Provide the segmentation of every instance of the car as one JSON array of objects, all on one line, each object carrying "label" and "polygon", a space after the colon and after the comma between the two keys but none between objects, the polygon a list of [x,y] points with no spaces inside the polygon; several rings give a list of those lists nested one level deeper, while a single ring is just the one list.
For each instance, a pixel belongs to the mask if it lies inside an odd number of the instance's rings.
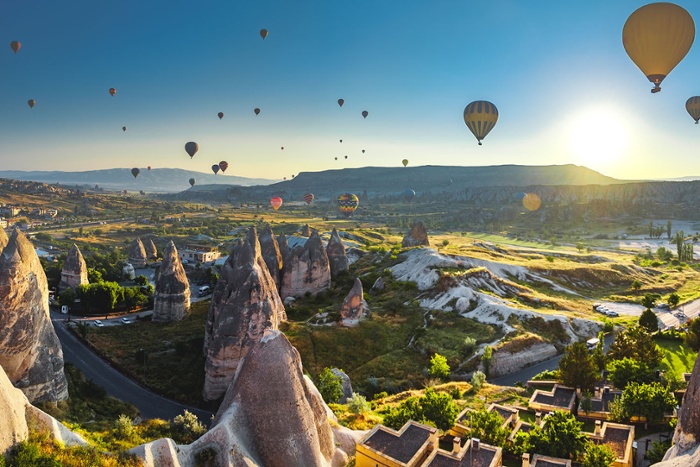
[{"label": "car", "polygon": [[687,317],[683,311],[678,311],[673,315],[679,319],[686,319]]},{"label": "car", "polygon": [[211,287],[209,286],[203,286],[199,288],[199,296],[202,297],[203,297],[211,293]]},{"label": "car", "polygon": [[610,317],[618,317],[619,315],[619,313],[613,310],[608,310],[606,314]]},{"label": "car", "polygon": [[131,324],[132,322],[132,321],[125,317],[123,317],[119,320],[124,324]]},{"label": "car", "polygon": [[104,323],[100,320],[94,320],[93,322],[95,326],[100,327],[104,327]]},{"label": "car", "polygon": [[596,310],[597,311],[603,314],[607,314],[609,310],[606,306],[600,305],[602,306],[597,307]]},{"label": "car", "polygon": [[592,304],[593,310],[596,311],[597,311],[597,310],[600,306],[604,306],[601,303],[597,302],[596,302]]},{"label": "car", "polygon": [[664,310],[670,310],[670,306],[668,304],[664,303],[659,303],[657,306],[657,308]]}]

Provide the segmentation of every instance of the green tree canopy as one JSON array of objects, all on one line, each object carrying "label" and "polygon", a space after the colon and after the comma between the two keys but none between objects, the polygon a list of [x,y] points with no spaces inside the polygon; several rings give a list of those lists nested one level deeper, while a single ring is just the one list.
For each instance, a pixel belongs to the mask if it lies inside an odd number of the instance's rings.
[{"label": "green tree canopy", "polygon": [[661,298],[659,294],[655,293],[648,293],[641,299],[641,303],[646,309],[650,309],[654,307],[659,299]]},{"label": "green tree canopy", "polygon": [[622,401],[626,413],[630,416],[635,416],[646,417],[647,422],[651,424],[657,424],[661,422],[665,413],[672,411],[676,404],[675,398],[670,391],[659,383],[655,382],[647,384],[642,383],[630,382],[623,392]]},{"label": "green tree canopy", "polygon": [[330,367],[325,367],[319,375],[317,387],[322,397],[326,403],[337,403],[343,394],[342,389],[342,377],[334,375]]},{"label": "green tree canopy", "polygon": [[645,329],[637,325],[633,325],[618,335],[608,351],[608,359],[613,360],[620,360],[626,357],[636,360],[644,362],[651,368],[655,368],[660,364],[662,357],[661,353],[649,332]]},{"label": "green tree canopy", "polygon": [[408,420],[412,420],[430,424],[442,430],[447,431],[454,425],[459,409],[449,394],[438,393],[431,388],[425,390],[425,395],[419,398],[415,397],[411,397],[402,402],[398,407],[391,408],[384,416],[384,424],[394,429],[400,429]]},{"label": "green tree canopy", "polygon": [[562,383],[567,386],[576,388],[579,387],[584,391],[592,391],[595,382],[598,378],[598,371],[597,366],[589,352],[585,343],[581,342],[577,342],[567,347],[564,354],[559,363],[559,372]]},{"label": "green tree canopy", "polygon": [[484,409],[475,411],[469,413],[469,426],[471,430],[471,437],[477,438],[486,443],[491,445],[503,447],[506,442],[511,430],[509,426],[502,427],[504,420],[497,411],[488,411]]},{"label": "green tree canopy", "polygon": [[685,337],[685,343],[695,351],[700,350],[700,318],[696,318],[688,321],[688,331]]},{"label": "green tree canopy", "polygon": [[437,353],[431,358],[428,373],[429,377],[438,378],[442,380],[446,380],[450,374],[450,368],[447,362],[447,358]]},{"label": "green tree canopy", "polygon": [[596,444],[592,443],[587,450],[582,463],[582,467],[610,467],[617,457],[614,452],[607,444]]},{"label": "green tree canopy", "polygon": [[650,333],[656,332],[658,329],[658,319],[654,311],[647,307],[642,313],[640,317],[638,322],[640,327],[644,328]]},{"label": "green tree canopy", "polygon": [[590,442],[588,438],[582,431],[583,423],[576,420],[573,414],[561,411],[555,411],[544,419],[544,424],[542,428],[535,426],[529,433],[528,448],[528,452],[533,453],[537,453],[567,459],[577,460],[585,453]]},{"label": "green tree canopy", "polygon": [[670,294],[667,300],[669,306],[674,307],[676,307],[680,301],[680,296],[676,293],[675,292]]},{"label": "green tree canopy", "polygon": [[626,357],[620,360],[612,360],[608,362],[609,378],[616,388],[625,389],[630,382],[647,383],[653,382],[654,377],[654,372],[646,363]]}]

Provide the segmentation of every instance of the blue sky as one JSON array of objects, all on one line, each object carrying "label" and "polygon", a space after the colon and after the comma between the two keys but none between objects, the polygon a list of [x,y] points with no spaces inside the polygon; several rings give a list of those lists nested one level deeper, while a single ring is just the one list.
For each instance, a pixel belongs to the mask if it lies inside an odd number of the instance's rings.
[{"label": "blue sky", "polygon": [[[477,2],[449,0],[355,0],[351,2],[280,0],[196,2],[151,0],[112,2],[24,0],[6,4],[0,17],[0,170],[85,170],[118,167],[175,167],[203,171],[222,159],[231,164],[226,174],[277,179],[304,171],[367,166],[398,166],[405,157],[412,165],[579,164],[621,179],[700,176],[700,158],[696,157],[700,131],[684,109],[686,98],[700,94],[700,52],[698,43],[662,84],[662,93],[650,94],[651,85],[626,55],[620,34],[628,15],[647,2],[594,0],[583,2],[500,0]],[[480,99],[492,101],[500,110],[499,122],[480,147],[464,124],[461,113],[468,102]],[[187,141],[197,141],[201,151],[191,160],[183,149]],[[700,17],[700,4],[680,1],[696,20]],[[8,45],[13,40],[20,40],[23,48],[15,55]],[[266,41],[258,35],[261,27],[270,30]],[[32,110],[25,103],[32,97],[38,102]],[[115,97],[108,95],[109,87],[118,89]],[[337,98],[346,99],[342,109],[336,104]]]}]

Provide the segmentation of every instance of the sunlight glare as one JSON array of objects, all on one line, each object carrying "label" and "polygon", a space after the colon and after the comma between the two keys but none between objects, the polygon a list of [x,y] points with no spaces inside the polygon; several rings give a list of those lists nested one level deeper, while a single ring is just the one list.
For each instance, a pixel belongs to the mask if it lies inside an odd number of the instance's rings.
[{"label": "sunlight glare", "polygon": [[598,170],[612,165],[620,158],[627,148],[628,138],[628,133],[622,113],[611,108],[605,107],[597,107],[587,109],[577,114],[570,120],[569,131],[569,141],[571,149],[576,158],[576,163]]}]

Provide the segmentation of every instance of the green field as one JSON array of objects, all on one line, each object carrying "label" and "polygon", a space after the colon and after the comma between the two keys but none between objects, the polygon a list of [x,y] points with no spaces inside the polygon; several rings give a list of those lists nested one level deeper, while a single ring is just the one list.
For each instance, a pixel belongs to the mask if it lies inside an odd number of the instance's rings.
[{"label": "green field", "polygon": [[682,380],[682,374],[692,372],[698,353],[689,348],[683,341],[667,339],[657,339],[656,342],[663,352],[663,359],[660,366],[662,370],[666,371],[667,379]]}]

